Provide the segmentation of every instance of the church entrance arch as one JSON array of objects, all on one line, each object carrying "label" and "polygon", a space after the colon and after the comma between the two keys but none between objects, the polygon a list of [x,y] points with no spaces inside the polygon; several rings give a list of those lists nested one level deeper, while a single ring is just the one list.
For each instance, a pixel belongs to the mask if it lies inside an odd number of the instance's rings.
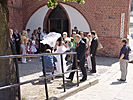
[{"label": "church entrance arch", "polygon": [[46,28],[48,32],[54,32],[61,33],[61,35],[64,31],[65,32],[69,33],[69,25],[68,18],[64,10],[59,6],[58,7],[52,10],[48,16],[47,23],[47,28]]},{"label": "church entrance arch", "polygon": [[32,32],[33,30],[38,28],[39,27],[46,29],[48,32],[53,31],[59,32],[60,33],[64,32],[68,32],[68,36],[71,36],[71,31],[76,25],[79,31],[87,32],[90,32],[90,27],[87,21],[83,15],[75,8],[71,6],[66,4],[60,3],[57,8],[53,9],[54,10],[47,8],[47,5],[43,6],[33,13],[29,19],[26,25],[25,29],[31,29]]}]

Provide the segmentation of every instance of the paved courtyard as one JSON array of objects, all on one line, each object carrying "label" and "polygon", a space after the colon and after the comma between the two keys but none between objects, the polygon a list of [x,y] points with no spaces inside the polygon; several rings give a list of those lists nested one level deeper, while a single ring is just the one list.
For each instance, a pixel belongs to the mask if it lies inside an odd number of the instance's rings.
[{"label": "paved courtyard", "polygon": [[107,72],[105,76],[100,77],[100,82],[96,85],[86,89],[87,90],[84,90],[64,100],[133,100],[133,64],[130,63],[128,68],[128,72],[127,81],[125,82],[121,82],[117,81],[117,78],[120,78],[120,74],[119,67],[117,66],[113,66],[112,69]]},{"label": "paved courtyard", "polygon": [[[45,87],[43,81],[38,81],[31,83],[21,86],[22,100],[44,100],[45,98]],[[32,61],[27,63],[28,64],[21,64],[21,63],[19,64],[20,74],[20,80],[21,82],[32,79],[37,78],[42,75],[42,70],[41,61],[40,63],[39,58],[32,58]],[[118,59],[116,58],[99,57],[97,57],[97,67],[98,73],[94,74],[88,74],[88,80],[90,80],[96,78],[100,78],[100,77],[105,75],[106,72],[111,69],[114,64],[118,63]],[[57,95],[61,95],[59,94],[63,93],[62,78],[56,78],[56,79],[49,82],[48,83],[48,87],[49,95],[50,99],[51,97],[55,97]],[[71,88],[76,87],[76,76],[75,74],[75,78],[73,82],[67,82],[66,84],[67,90],[68,92]],[[80,78],[81,78],[80,72],[79,74]],[[68,75],[69,74],[65,75],[67,77]],[[119,69],[119,66],[115,66],[118,67]]]},{"label": "paved courtyard", "polygon": [[[94,86],[82,91],[78,93],[73,96],[67,98],[66,100],[133,100],[132,96],[133,92],[133,73],[132,75],[133,69],[133,64],[130,63],[129,66],[129,72],[127,80],[127,82],[118,82],[117,79],[118,78],[120,77],[119,64],[119,59],[115,58],[99,57],[97,57],[97,68],[98,72],[95,74],[89,74],[88,72],[88,80],[95,79],[93,78],[97,78],[101,81],[96,85]],[[28,64],[23,64],[19,63],[20,77],[20,81],[22,82],[28,80],[37,78],[41,76],[42,74],[42,63],[41,63],[39,58],[32,58],[31,57],[32,61],[27,63]],[[22,100],[43,100],[46,98],[45,95],[45,89],[44,82],[42,81],[38,81],[31,83],[21,86]],[[48,83],[49,98],[54,97],[63,93],[62,78],[56,78],[56,79],[49,82]],[[67,90],[68,91],[74,87],[76,87],[76,74],[73,82],[66,82]],[[133,21],[133,17],[131,17],[131,19],[130,24],[131,22],[130,28],[130,32],[133,32],[133,24],[132,26]],[[133,48],[133,38],[132,40],[131,38],[130,43],[131,48]],[[64,76],[66,77],[69,75],[67,74]],[[80,78],[81,78],[81,74],[79,73]]]}]

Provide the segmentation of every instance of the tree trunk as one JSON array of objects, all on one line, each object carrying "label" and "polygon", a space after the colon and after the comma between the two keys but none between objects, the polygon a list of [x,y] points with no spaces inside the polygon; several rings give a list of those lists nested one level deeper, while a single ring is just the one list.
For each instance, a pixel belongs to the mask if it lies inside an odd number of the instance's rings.
[{"label": "tree trunk", "polygon": [[[8,55],[11,54],[10,40],[9,33],[9,26],[8,28],[9,24],[8,26],[9,20],[8,5],[8,0],[0,0],[0,56]],[[15,70],[14,66],[13,61],[12,59],[0,59],[0,87],[7,85],[13,84],[16,83],[16,77]],[[2,90],[0,92],[0,100],[17,100],[17,88],[10,88],[12,89],[8,89]]]}]

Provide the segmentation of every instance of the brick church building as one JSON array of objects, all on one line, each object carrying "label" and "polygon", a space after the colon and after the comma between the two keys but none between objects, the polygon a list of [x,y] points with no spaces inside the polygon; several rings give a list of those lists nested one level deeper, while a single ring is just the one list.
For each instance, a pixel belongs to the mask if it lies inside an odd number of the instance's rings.
[{"label": "brick church building", "polygon": [[104,48],[98,51],[97,55],[103,56],[118,57],[121,46],[120,44],[121,40],[121,38],[127,38],[127,34],[129,33],[129,24],[130,10],[131,0],[85,0],[86,2],[87,3],[83,4],[80,5],[76,3],[69,2],[63,3],[59,0],[59,4],[57,8],[52,10],[52,9],[47,8],[47,1],[49,0],[42,0],[41,2],[38,0],[9,0],[10,28],[17,29],[20,31],[30,28],[32,30],[39,28],[37,27],[45,28],[48,32],[53,31],[61,32],[65,31],[69,33],[67,34],[70,35],[72,30],[76,25],[79,31],[87,32],[89,32],[92,30],[96,30],[97,34],[98,34],[99,40],[102,44]]}]

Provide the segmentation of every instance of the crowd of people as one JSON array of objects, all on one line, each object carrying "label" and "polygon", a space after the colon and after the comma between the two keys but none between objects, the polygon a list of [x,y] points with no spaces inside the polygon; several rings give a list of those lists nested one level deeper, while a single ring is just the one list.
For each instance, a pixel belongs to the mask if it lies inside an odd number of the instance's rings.
[{"label": "crowd of people", "polygon": [[[37,29],[33,30],[33,32],[32,33],[30,29],[26,29],[28,30],[22,32],[18,32],[15,28],[15,30],[10,29],[10,41],[13,53],[18,55],[23,54],[21,55],[30,54],[41,53],[45,51],[45,53],[49,53],[56,52],[54,53],[72,52],[77,52],[77,61],[80,68],[82,72],[83,76],[82,80],[80,81],[85,81],[87,78],[87,70],[85,66],[85,62],[87,59],[88,69],[89,69],[91,73],[96,73],[96,63],[95,59],[96,53],[98,46],[98,38],[95,36],[97,32],[93,31],[90,33],[86,33],[79,31],[78,30],[75,26],[70,37],[68,37],[68,33],[67,32],[63,32],[63,36],[60,37],[56,42],[54,47],[48,48],[43,46],[40,42],[47,34],[44,28],[42,32],[40,27]],[[57,73],[62,73],[61,62],[61,60],[60,55],[56,55],[55,57],[50,57],[52,56],[46,57],[44,58],[46,59],[50,59],[45,61],[47,67],[46,68],[48,72],[52,72],[52,75],[54,72]],[[72,64],[72,69],[74,69],[76,68],[75,63],[76,63],[74,55],[63,55],[63,64],[65,72],[67,70],[66,67],[67,62],[70,61],[74,64]],[[27,61],[31,61],[31,59],[30,58],[26,59],[27,58],[25,58],[17,59],[23,63],[27,63]],[[67,78],[73,80],[73,78],[74,72],[70,74],[71,75]],[[53,69],[56,70],[53,72]]]},{"label": "crowd of people", "polygon": [[[77,62],[80,69],[83,75],[82,79],[80,80],[81,82],[87,80],[87,69],[89,69],[90,73],[95,73],[97,72],[96,67],[96,54],[97,50],[103,48],[101,44],[99,43],[96,31],[91,31],[90,33],[86,33],[81,31],[78,31],[77,27],[74,27],[73,31],[72,29],[71,37],[70,35],[69,37],[67,32],[63,32],[62,36],[58,38],[56,42],[54,47],[50,47],[48,44],[44,45],[41,43],[39,42],[42,41],[47,35],[46,31],[44,28],[42,32],[40,26],[37,30],[36,28],[32,33],[30,29],[25,30],[27,31],[19,32],[16,30],[10,29],[10,42],[13,56],[14,55],[22,55],[40,53],[56,53],[73,52],[77,52],[77,59],[75,55],[64,55],[62,56],[63,60],[63,64],[65,72],[67,70],[66,67],[67,62],[70,61],[72,62],[72,68],[70,69],[75,69],[77,68],[76,63]],[[127,40],[125,39],[121,41],[123,46],[120,52],[120,60],[121,78],[117,80],[121,81],[126,81],[127,70],[129,57],[129,52],[131,52],[131,50],[129,46],[127,44]],[[62,73],[61,58],[61,56],[60,55],[52,56],[44,56],[46,72],[54,74],[57,73]],[[23,63],[27,63],[27,61],[31,61],[31,59],[29,57],[28,59],[24,58],[17,59]],[[68,78],[67,79],[73,80],[74,74],[76,72],[71,72]],[[89,66],[85,67],[85,64],[86,60],[88,65]],[[44,74],[44,70],[43,68],[43,72]]]},{"label": "crowd of people", "polygon": [[[34,30],[33,33],[32,33],[30,29],[26,29],[28,30],[22,32],[18,32],[18,30],[14,29],[16,30],[10,29],[10,43],[12,48],[13,54],[17,54],[18,55],[23,54],[21,55],[29,54],[33,54],[37,53],[42,52],[40,41],[42,40],[45,35],[46,37],[46,33],[44,28],[42,33],[41,30],[41,29],[39,26],[39,28]],[[18,59],[18,60],[23,62],[21,63],[27,63],[27,62],[26,58],[21,58],[23,59]],[[31,61],[30,57],[29,59],[28,57],[28,61]]]},{"label": "crowd of people", "polygon": [[[82,80],[81,78],[80,82],[87,80],[87,68],[85,66],[86,58],[87,60],[88,68],[90,71],[90,73],[96,73],[96,58],[95,58],[98,46],[98,39],[95,35],[97,34],[95,33],[97,32],[93,31],[90,33],[86,34],[82,32],[79,32],[79,34],[76,34],[76,32],[73,32],[74,35],[75,33],[74,40],[76,41],[76,45],[74,51],[77,52],[77,59],[74,58],[73,61],[72,69],[76,69],[77,65],[76,67],[76,62],[78,62],[78,65],[83,75]],[[67,79],[70,79],[72,82],[74,75],[74,73],[76,72],[72,72]]]}]

